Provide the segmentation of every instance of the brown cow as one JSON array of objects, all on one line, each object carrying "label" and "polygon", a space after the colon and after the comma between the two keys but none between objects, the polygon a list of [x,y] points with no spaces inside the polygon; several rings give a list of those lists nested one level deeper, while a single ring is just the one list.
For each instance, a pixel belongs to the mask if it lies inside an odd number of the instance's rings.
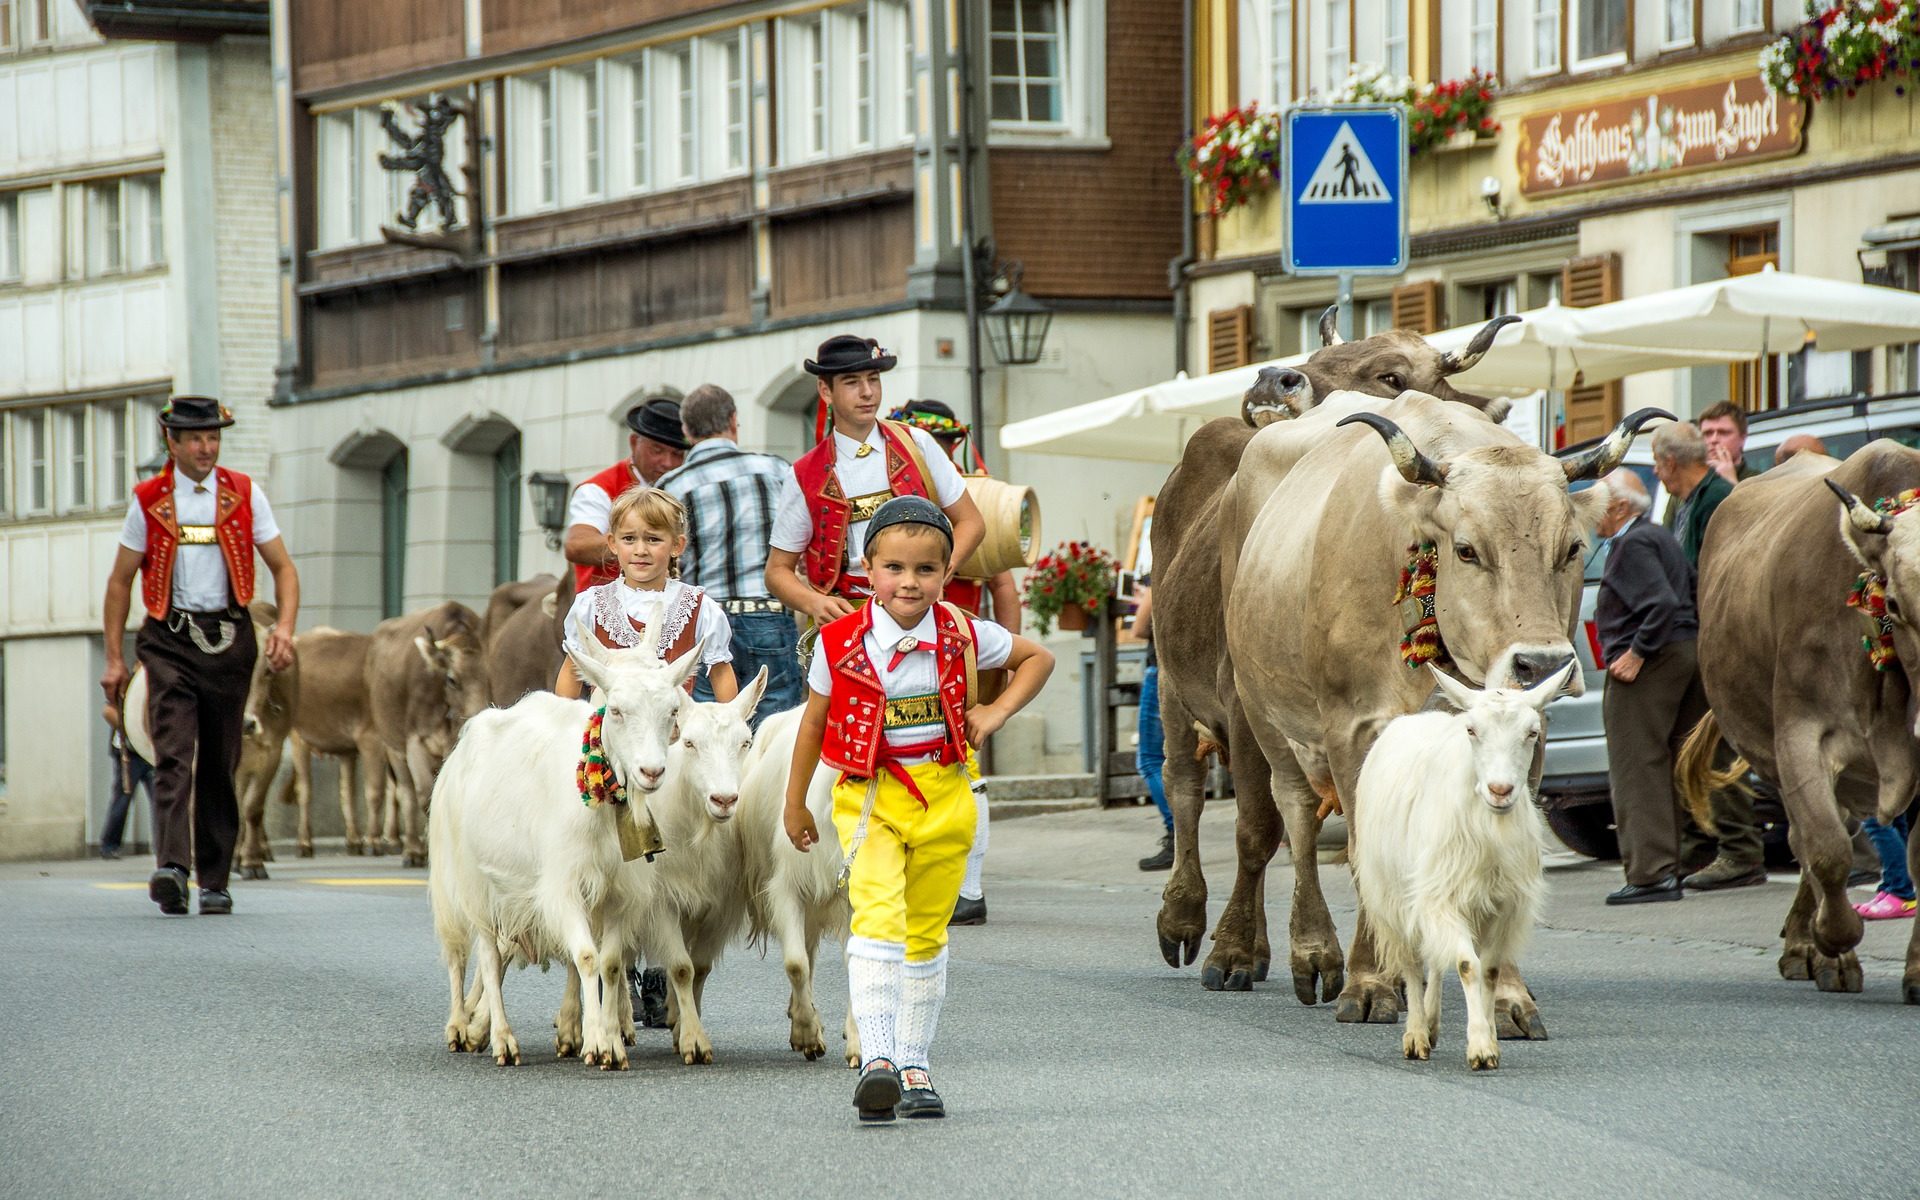
[{"label": "brown cow", "polygon": [[[300,672],[297,648],[294,663],[281,672],[270,671],[265,654],[257,657],[244,710],[242,752],[234,783],[243,821],[236,851],[241,879],[268,879],[265,863],[274,857],[264,826],[267,794],[278,771],[287,739],[296,718]],[[250,607],[259,640],[264,645],[265,632],[277,617],[272,605],[257,601]],[[300,857],[313,856],[312,825],[302,810],[297,844]]]},{"label": "brown cow", "polygon": [[[311,757],[315,752],[337,758],[341,763],[340,796],[348,854],[381,853],[380,828],[387,774],[384,748],[372,725],[367,695],[366,668],[370,636],[319,626],[295,637],[295,652],[301,671],[291,739],[292,774],[280,794],[280,802],[298,804],[302,829],[310,828],[311,794]],[[364,828],[357,815],[356,792],[363,792],[367,819]]]},{"label": "brown cow", "polygon": [[[483,638],[490,697],[494,706],[509,707],[529,692],[551,689],[563,656],[554,612],[564,616],[566,608],[560,606],[560,581],[545,573],[528,580],[503,584],[492,591],[486,615]],[[567,603],[572,599],[569,585]]]},{"label": "brown cow", "polygon": [[[1331,307],[1320,321],[1323,347],[1299,368],[1265,368],[1241,404],[1243,419],[1221,418],[1196,431],[1157,500],[1151,533],[1161,701],[1166,743],[1165,786],[1175,821],[1176,857],[1157,923],[1162,956],[1175,968],[1195,961],[1205,929],[1207,892],[1197,842],[1204,778],[1200,737],[1225,749],[1236,793],[1242,856],[1270,860],[1285,832],[1272,799],[1270,768],[1242,719],[1226,648],[1224,586],[1218,537],[1220,500],[1256,427],[1297,416],[1336,389],[1390,398],[1410,389],[1484,410],[1497,421],[1505,416],[1509,402],[1461,393],[1446,378],[1472,367],[1487,352],[1500,329],[1519,318],[1504,316],[1487,323],[1460,355],[1440,353],[1418,335],[1396,329],[1349,343],[1338,338]],[[1215,945],[1202,969],[1202,984],[1209,989],[1245,990],[1266,977],[1271,959],[1262,892],[1228,907],[1215,931]],[[1299,999],[1312,1004],[1310,990]]]},{"label": "brown cow", "polygon": [[423,819],[437,773],[466,721],[489,705],[489,689],[479,616],[459,602],[448,601],[437,606],[382,622],[372,634],[366,662],[366,684],[372,723],[384,749],[386,765],[393,778],[403,822],[406,866],[426,866]]}]

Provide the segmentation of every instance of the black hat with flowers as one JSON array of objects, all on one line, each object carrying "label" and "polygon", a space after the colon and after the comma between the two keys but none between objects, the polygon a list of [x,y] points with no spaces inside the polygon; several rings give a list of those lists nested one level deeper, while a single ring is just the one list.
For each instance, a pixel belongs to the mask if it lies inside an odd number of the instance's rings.
[{"label": "black hat with flowers", "polygon": [[188,395],[179,395],[171,398],[160,411],[158,419],[160,424],[169,430],[180,431],[224,428],[235,424],[235,419],[230,410],[216,400],[208,397]]},{"label": "black hat with flowers", "polygon": [[956,442],[968,436],[971,427],[958,420],[952,408],[943,402],[931,399],[910,400],[889,414],[887,419],[920,428],[941,442]]},{"label": "black hat with flowers", "polygon": [[849,335],[837,335],[820,344],[816,359],[803,360],[803,369],[809,373],[827,379],[843,374],[863,373],[869,371],[885,372],[897,365],[897,357],[882,349],[877,340]]}]

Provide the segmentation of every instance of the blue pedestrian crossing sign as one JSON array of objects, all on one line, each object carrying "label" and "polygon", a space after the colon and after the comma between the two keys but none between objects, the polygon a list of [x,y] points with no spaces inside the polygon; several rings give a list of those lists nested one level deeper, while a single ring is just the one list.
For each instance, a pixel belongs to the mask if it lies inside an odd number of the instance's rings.
[{"label": "blue pedestrian crossing sign", "polygon": [[1408,262],[1406,205],[1407,151],[1405,112],[1399,105],[1342,105],[1294,108],[1288,111],[1282,178],[1286,197],[1285,263],[1290,274],[1398,274]]}]

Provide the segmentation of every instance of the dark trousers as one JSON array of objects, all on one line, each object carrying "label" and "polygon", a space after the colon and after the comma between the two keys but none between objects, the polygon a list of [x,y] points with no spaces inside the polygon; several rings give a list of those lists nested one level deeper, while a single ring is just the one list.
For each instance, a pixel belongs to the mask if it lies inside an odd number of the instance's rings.
[{"label": "dark trousers", "polygon": [[117,852],[121,847],[131,803],[138,789],[144,786],[152,799],[154,774],[152,766],[130,748],[110,749],[113,760],[114,784],[108,812],[99,840],[102,852]]},{"label": "dark trousers", "polygon": [[[233,777],[241,755],[244,708],[257,651],[252,623],[244,611],[223,618],[237,626],[233,644],[217,656],[201,652],[183,623],[176,631],[167,621],[146,620],[136,638],[136,654],[149,680],[148,727],[154,747],[154,850],[158,865],[194,870],[202,890],[226,890],[240,821]],[[217,619],[198,619],[204,638],[217,645]],[[175,613],[171,620],[182,623],[184,614]]]},{"label": "dark trousers", "polygon": [[[763,666],[768,670],[769,677],[766,691],[750,722],[755,730],[771,715],[799,706],[804,700],[804,686],[796,654],[797,631],[793,618],[786,612],[728,614],[731,636],[732,665],[738,685],[744,689]],[[703,668],[695,687],[695,700],[711,702],[714,696]]]},{"label": "dark trousers", "polygon": [[[1714,847],[1714,857],[1724,858],[1742,867],[1758,867],[1763,863],[1764,849],[1753,797],[1737,788],[1730,788],[1710,795],[1710,810],[1718,830],[1717,839],[1706,834],[1689,821],[1683,835],[1682,859],[1690,863],[1707,857],[1706,848]],[[1723,769],[1732,761],[1732,752],[1723,743],[1716,755],[1715,766]]]},{"label": "dark trousers", "polygon": [[1673,784],[1674,757],[1681,744],[1709,708],[1697,668],[1696,643],[1691,639],[1667,644],[1648,658],[1631,685],[1608,677],[1603,698],[1603,720],[1608,746],[1610,789],[1627,883],[1639,885],[1652,884],[1678,872],[1684,818]]}]

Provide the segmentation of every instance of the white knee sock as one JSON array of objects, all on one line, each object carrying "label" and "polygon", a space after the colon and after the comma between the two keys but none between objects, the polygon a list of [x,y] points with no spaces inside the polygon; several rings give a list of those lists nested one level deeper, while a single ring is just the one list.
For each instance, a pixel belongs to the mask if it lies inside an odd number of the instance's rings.
[{"label": "white knee sock", "polygon": [[925,962],[909,962],[904,964],[901,1008],[898,1022],[896,1047],[899,1054],[898,1064],[903,1068],[910,1066],[929,1067],[929,1053],[946,990],[948,952],[944,948],[935,959]]},{"label": "white knee sock", "polygon": [[905,948],[902,943],[884,942],[856,936],[849,938],[846,949],[851,1009],[859,1033],[864,1061],[886,1058],[898,1065],[896,1054],[897,1018],[901,1005]]},{"label": "white knee sock", "polygon": [[959,895],[967,900],[980,900],[983,896],[983,884],[982,880],[984,861],[988,848],[989,808],[986,786],[983,781],[975,780],[971,785],[977,809],[976,830]]}]

